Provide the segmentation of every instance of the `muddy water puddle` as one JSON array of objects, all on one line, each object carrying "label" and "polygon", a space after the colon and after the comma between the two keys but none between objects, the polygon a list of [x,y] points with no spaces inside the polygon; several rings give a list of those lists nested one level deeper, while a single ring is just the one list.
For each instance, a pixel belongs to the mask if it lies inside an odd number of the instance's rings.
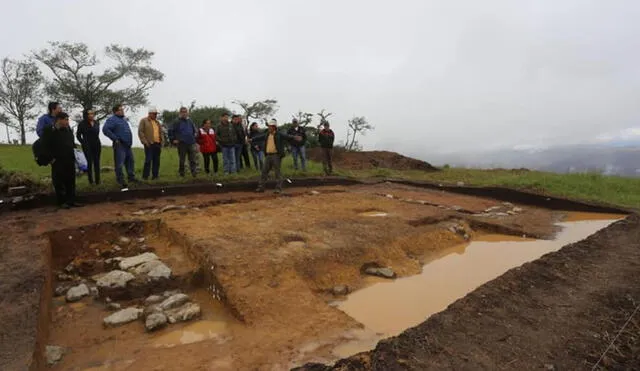
[{"label": "muddy water puddle", "polygon": [[485,283],[500,276],[508,270],[539,258],[543,255],[557,250],[566,245],[583,239],[623,217],[619,215],[599,216],[581,213],[572,213],[568,217],[569,222],[557,223],[562,229],[553,240],[539,240],[491,234],[478,235],[475,240],[467,244],[451,248],[438,258],[425,264],[421,274],[392,281],[380,282],[349,295],[347,299],[336,306],[344,312],[364,325],[365,330],[351,334],[351,338],[334,349],[333,354],[338,357],[347,357],[356,353],[372,349],[380,339],[397,335],[406,329],[417,325],[430,316],[445,309],[450,304]]}]

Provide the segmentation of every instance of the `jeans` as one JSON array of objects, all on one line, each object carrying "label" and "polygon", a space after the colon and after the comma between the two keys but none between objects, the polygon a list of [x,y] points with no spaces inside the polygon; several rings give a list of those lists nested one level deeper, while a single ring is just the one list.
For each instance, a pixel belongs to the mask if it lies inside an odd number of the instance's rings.
[{"label": "jeans", "polygon": [[204,161],[204,166],[206,174],[210,173],[210,162],[213,162],[213,170],[215,174],[216,172],[217,174],[219,165],[218,156],[216,152],[211,152],[213,153],[202,153]]},{"label": "jeans", "polygon": [[332,148],[322,148],[322,156],[323,168],[326,175],[331,175],[333,169],[332,164]]},{"label": "jeans", "polygon": [[71,205],[75,203],[76,191],[76,185],[75,162],[71,161],[55,161],[51,166],[52,181],[56,195],[57,203],[59,205],[66,204]]},{"label": "jeans", "polygon": [[96,143],[98,144],[86,145],[82,147],[83,152],[87,160],[88,169],[88,179],[90,184],[100,184],[100,174],[101,170],[100,163],[101,151],[101,147],[100,143]]},{"label": "jeans", "polygon": [[161,144],[155,143],[144,147],[145,155],[144,165],[143,170],[143,179],[148,179],[151,172],[152,179],[157,179],[159,175],[160,160],[161,152]]},{"label": "jeans", "polygon": [[244,166],[246,166],[249,170],[250,168],[250,162],[248,146],[247,145],[243,145],[242,151],[242,155],[244,162]]},{"label": "jeans", "polygon": [[282,188],[281,165],[281,158],[279,154],[267,154],[265,158],[265,162],[261,174],[261,178],[259,183],[258,190],[263,190],[267,181],[269,172],[273,169],[275,174],[276,182],[276,190],[281,192]]},{"label": "jeans", "polygon": [[237,172],[238,172],[243,168],[242,161],[242,155],[244,144],[236,144],[235,147],[235,167]]},{"label": "jeans", "polygon": [[302,171],[306,171],[306,150],[305,146],[302,146],[298,147],[294,145],[291,146],[291,151],[293,158],[294,169],[298,171],[298,158],[300,158],[301,162],[301,167]]},{"label": "jeans", "polygon": [[122,166],[124,165],[126,169],[129,181],[135,181],[134,164],[134,159],[131,147],[125,145],[121,143],[113,143],[114,159],[115,171],[117,182],[121,185],[126,185],[126,184],[122,170]]},{"label": "jeans", "polygon": [[254,167],[259,171],[261,171],[264,166],[264,152],[253,149],[251,151],[254,163]]},{"label": "jeans", "polygon": [[236,173],[236,168],[235,153],[236,151],[235,146],[231,145],[232,146],[222,146],[223,168],[224,173],[227,174]]},{"label": "jeans", "polygon": [[187,144],[180,141],[177,146],[178,147],[179,161],[179,172],[180,176],[185,176],[185,158],[188,157],[191,174],[196,177],[197,169],[197,153],[196,146],[192,144]]}]

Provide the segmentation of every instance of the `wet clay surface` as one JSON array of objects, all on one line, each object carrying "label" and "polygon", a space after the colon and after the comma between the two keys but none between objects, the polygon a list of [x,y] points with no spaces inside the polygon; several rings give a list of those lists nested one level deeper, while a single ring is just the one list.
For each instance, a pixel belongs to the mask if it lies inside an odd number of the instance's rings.
[{"label": "wet clay surface", "polygon": [[[352,291],[371,283],[361,270],[364,264],[373,263],[391,268],[398,277],[416,274],[424,262],[480,232],[505,227],[515,235],[552,235],[557,213],[526,207],[514,215],[498,217],[479,217],[438,206],[411,203],[379,196],[380,190],[367,186],[315,188],[316,193],[310,194],[311,189],[296,189],[284,197],[248,193],[206,194],[101,204],[97,206],[56,212],[51,208],[7,214],[0,221],[0,286],[3,310],[0,314],[0,332],[7,335],[0,345],[0,369],[24,369],[45,345],[57,340],[71,350],[55,369],[99,369],[104,366],[113,369],[285,369],[312,360],[332,359],[331,350],[362,325],[328,303],[334,301],[333,287],[345,285]],[[49,276],[48,241],[44,233],[112,221],[124,222],[133,220],[158,221],[170,243],[156,245],[163,257],[178,270],[192,268],[192,263],[207,269],[224,297],[225,316],[232,312],[233,321],[217,320],[220,311],[203,307],[203,323],[193,322],[182,325],[185,329],[171,328],[148,337],[139,322],[106,331],[94,320],[105,314],[89,297],[73,305],[58,305],[44,284]],[[452,196],[450,202],[466,211],[501,205],[499,201]],[[393,193],[413,192],[412,198],[429,200],[436,205],[442,201],[422,189],[392,188]],[[160,208],[167,205],[182,205],[184,209],[137,216],[135,212]],[[72,323],[82,324],[75,333],[56,330],[56,322],[63,328]],[[483,228],[470,228],[478,217],[483,221]],[[181,248],[185,256],[172,252]],[[167,335],[180,329],[180,335]],[[188,263],[179,263],[186,255]]]},{"label": "wet clay surface", "polygon": [[[343,302],[339,304],[339,308],[377,334],[379,339],[398,335],[406,329],[417,325],[433,314],[443,310],[449,305],[481,285],[499,276],[510,269],[536,259],[545,254],[559,249],[563,246],[583,239],[610,224],[613,220],[590,220],[561,223],[562,230],[554,240],[537,240],[519,237],[491,234],[479,234],[472,242],[441,251],[446,255],[427,263],[420,274],[391,282],[380,282],[352,294]],[[343,357],[371,349],[372,336],[365,337],[341,346],[334,352]],[[572,219],[577,219],[581,215],[575,215]]]},{"label": "wet clay surface", "polygon": [[638,319],[632,320],[607,354],[603,354],[627,321],[640,301],[640,281],[631,278],[640,276],[640,216],[633,215],[580,242],[566,246],[518,269],[514,269],[479,288],[421,324],[404,332],[397,337],[381,341],[374,350],[339,361],[334,366],[310,365],[301,368],[311,370],[412,370],[545,369],[592,369],[601,358],[595,369],[636,369],[640,368],[638,329]]}]

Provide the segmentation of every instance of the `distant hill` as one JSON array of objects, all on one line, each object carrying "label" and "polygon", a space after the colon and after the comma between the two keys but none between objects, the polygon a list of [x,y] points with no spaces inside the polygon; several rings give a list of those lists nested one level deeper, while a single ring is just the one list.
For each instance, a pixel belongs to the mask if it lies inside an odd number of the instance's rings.
[{"label": "distant hill", "polygon": [[447,164],[453,166],[477,168],[526,168],[534,170],[548,171],[560,173],[595,172],[607,175],[634,176],[640,176],[640,145],[632,142],[617,142],[606,145],[581,145],[559,146],[545,149],[503,150],[484,152],[475,152],[448,154],[437,154],[429,155],[428,159],[434,164],[441,166]]}]

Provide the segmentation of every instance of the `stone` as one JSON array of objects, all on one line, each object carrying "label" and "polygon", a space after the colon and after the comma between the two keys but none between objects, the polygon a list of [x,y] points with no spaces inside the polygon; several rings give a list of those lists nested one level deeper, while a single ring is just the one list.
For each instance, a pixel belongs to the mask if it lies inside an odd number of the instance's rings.
[{"label": "stone", "polygon": [[140,244],[144,243],[146,240],[146,238],[144,237],[140,237],[142,238],[138,238],[137,241]]},{"label": "stone", "polygon": [[332,291],[333,295],[338,296],[343,296],[348,294],[349,293],[349,289],[348,286],[344,285],[339,285],[334,287],[333,286]]},{"label": "stone", "polygon": [[395,197],[391,194],[387,194],[386,197],[390,199],[393,199]]},{"label": "stone", "polygon": [[95,297],[99,297],[99,291],[97,287],[93,286],[92,286],[89,288],[91,296]]},{"label": "stone", "polygon": [[514,205],[512,203],[508,202],[503,202],[502,204],[507,207],[513,207]]},{"label": "stone", "polygon": [[64,354],[64,348],[57,346],[47,345],[45,349],[45,355],[47,362],[48,366],[52,366],[61,361]]},{"label": "stone", "polygon": [[73,286],[69,283],[65,283],[63,284],[59,284],[54,290],[54,296],[58,297],[61,296],[65,296],[70,287],[72,287]]},{"label": "stone", "polygon": [[147,331],[153,331],[157,329],[159,329],[167,325],[168,320],[167,316],[163,313],[152,313],[146,317],[145,323],[145,327]]},{"label": "stone", "polygon": [[510,215],[514,215],[517,213],[512,210],[510,210],[506,212],[508,213],[506,214]]},{"label": "stone", "polygon": [[84,297],[90,295],[90,291],[86,284],[80,284],[80,285],[73,287],[72,287],[67,291],[66,296],[66,301],[69,302],[75,302],[80,300]]},{"label": "stone", "polygon": [[168,319],[169,323],[172,323],[188,321],[201,315],[201,309],[199,305],[195,303],[187,303],[182,306],[177,308],[165,311],[165,313]]},{"label": "stone", "polygon": [[57,280],[60,281],[72,281],[76,278],[72,275],[71,275],[63,273],[59,273],[57,276]]},{"label": "stone", "polygon": [[317,191],[314,190],[309,193],[312,195],[319,195],[320,193],[321,192]]},{"label": "stone", "polygon": [[182,210],[186,208],[186,206],[182,205],[166,205],[160,209],[161,214],[162,213],[174,210]]},{"label": "stone", "polygon": [[153,279],[170,279],[172,271],[169,267],[159,260],[153,260],[142,264],[134,268],[133,267],[133,272],[138,275],[145,274],[149,277]]},{"label": "stone", "polygon": [[107,310],[112,311],[114,311],[121,310],[121,306],[119,303],[109,302],[106,306]]},{"label": "stone", "polygon": [[501,212],[499,213],[495,213],[495,216],[505,217],[510,216],[508,215],[510,214]]},{"label": "stone", "polygon": [[146,213],[147,212],[143,210],[139,210],[131,213],[133,214],[131,215],[138,216],[144,216]]},{"label": "stone", "polygon": [[522,208],[518,207],[514,207],[512,210],[513,212],[518,213],[522,212],[523,210]]},{"label": "stone", "polygon": [[123,249],[121,247],[117,245],[113,245],[112,248],[115,252],[119,252]]},{"label": "stone", "polygon": [[143,312],[143,315],[145,318],[150,315],[154,313],[163,313],[162,309],[157,305],[150,305],[145,308]]},{"label": "stone", "polygon": [[545,364],[545,370],[553,371],[557,370],[556,369],[555,365],[551,364]]},{"label": "stone", "polygon": [[162,296],[165,298],[176,295],[181,293],[180,290],[167,290],[169,291],[165,291]]},{"label": "stone", "polygon": [[142,254],[127,258],[122,259],[119,263],[120,269],[125,270],[135,267],[146,262],[159,259],[157,255],[153,253],[147,252]]},{"label": "stone", "polygon": [[131,273],[118,270],[114,270],[102,276],[96,281],[98,288],[125,288],[128,282],[134,279],[136,277]]},{"label": "stone", "polygon": [[147,275],[149,277],[153,280],[165,279],[169,279],[171,277],[172,271],[168,266],[163,263],[159,264],[161,265],[158,265],[150,271]]},{"label": "stone", "polygon": [[490,207],[485,210],[486,213],[489,213],[493,211],[498,210],[502,207],[498,206],[492,206],[494,207]]},{"label": "stone", "polygon": [[19,196],[24,195],[29,192],[26,186],[16,186],[14,187],[9,187],[8,190],[8,195],[11,196]]},{"label": "stone", "polygon": [[116,312],[107,317],[103,321],[104,325],[108,327],[114,327],[122,325],[136,320],[140,317],[144,310],[134,307],[130,307]]},{"label": "stone", "polygon": [[179,307],[188,302],[191,299],[185,294],[180,293],[171,296],[166,299],[158,305],[159,308],[164,311],[175,308]]},{"label": "stone", "polygon": [[463,208],[459,206],[455,205],[457,206],[453,206],[452,209],[456,211],[460,211],[464,209]]},{"label": "stone", "polygon": [[127,245],[131,243],[131,239],[127,237],[123,236],[121,236],[118,241],[119,241],[119,243],[123,245]]},{"label": "stone", "polygon": [[157,295],[152,295],[145,299],[145,305],[150,305],[159,303],[163,301],[165,299],[161,296]]},{"label": "stone", "polygon": [[72,274],[74,273],[76,269],[75,265],[71,261],[64,269],[64,271],[70,274]]},{"label": "stone", "polygon": [[365,273],[371,275],[386,278],[395,278],[396,276],[395,272],[390,268],[384,268],[370,267],[365,270]]},{"label": "stone", "polygon": [[24,197],[22,196],[16,196],[18,197],[13,197],[12,199],[12,203],[16,204],[21,202],[24,201]]}]

